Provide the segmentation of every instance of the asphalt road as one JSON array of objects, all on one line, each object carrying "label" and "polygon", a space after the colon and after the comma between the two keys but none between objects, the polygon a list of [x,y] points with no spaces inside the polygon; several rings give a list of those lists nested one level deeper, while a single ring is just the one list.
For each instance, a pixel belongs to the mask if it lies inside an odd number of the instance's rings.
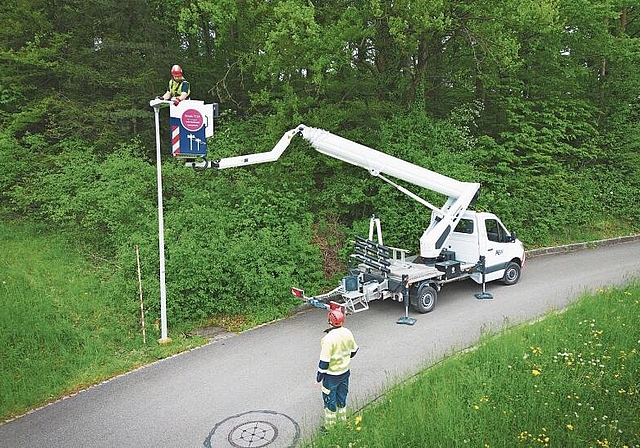
[{"label": "asphalt road", "polygon": [[[322,332],[326,327],[325,312],[313,309],[283,320],[236,335],[229,335],[198,349],[161,361],[93,387],[0,426],[0,448],[66,447],[152,447],[279,448],[295,446],[319,427],[323,418],[320,392],[314,382]],[[372,303],[370,310],[348,317],[347,322],[361,348],[352,365],[350,409],[357,409],[379,396],[385,388],[437,361],[452,351],[472,346],[484,331],[498,330],[503,326],[534,319],[552,310],[563,308],[583,292],[621,283],[640,275],[640,240],[620,244],[528,259],[521,282],[509,288],[497,283],[488,284],[487,289],[495,298],[491,300],[477,300],[474,296],[481,288],[470,280],[448,285],[441,291],[436,309],[430,314],[420,315],[410,311],[410,316],[418,319],[414,326],[398,325],[395,321],[405,313],[402,305],[389,301]]]}]

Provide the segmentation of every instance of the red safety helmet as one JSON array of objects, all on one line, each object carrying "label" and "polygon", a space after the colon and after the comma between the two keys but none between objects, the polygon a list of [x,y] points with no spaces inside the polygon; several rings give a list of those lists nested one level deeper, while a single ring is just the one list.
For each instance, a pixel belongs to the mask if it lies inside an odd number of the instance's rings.
[{"label": "red safety helmet", "polygon": [[175,77],[179,77],[183,75],[183,73],[182,68],[178,65],[173,65],[173,66],[171,69],[171,75]]},{"label": "red safety helmet", "polygon": [[345,317],[343,312],[339,309],[332,309],[328,314],[328,323],[334,327],[339,327],[343,325],[345,320]]}]

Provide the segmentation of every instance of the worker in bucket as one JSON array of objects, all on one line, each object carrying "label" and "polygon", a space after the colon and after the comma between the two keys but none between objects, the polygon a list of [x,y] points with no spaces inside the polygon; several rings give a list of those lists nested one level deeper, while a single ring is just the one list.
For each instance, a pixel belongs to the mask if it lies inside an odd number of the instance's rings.
[{"label": "worker in bucket", "polygon": [[183,71],[180,65],[174,65],[171,69],[171,78],[168,84],[168,89],[164,95],[158,97],[158,99],[167,100],[172,100],[173,104],[176,106],[182,101],[189,98],[190,92],[190,84],[183,76]]},{"label": "worker in bucket", "polygon": [[325,331],[326,335],[321,339],[321,351],[316,380],[321,387],[324,407],[324,425],[322,429],[326,430],[335,425],[338,420],[346,422],[346,401],[349,388],[350,366],[350,361],[356,354],[359,348],[351,331],[343,326],[345,319],[344,311],[339,308],[331,309],[328,315],[328,323],[332,326]]}]

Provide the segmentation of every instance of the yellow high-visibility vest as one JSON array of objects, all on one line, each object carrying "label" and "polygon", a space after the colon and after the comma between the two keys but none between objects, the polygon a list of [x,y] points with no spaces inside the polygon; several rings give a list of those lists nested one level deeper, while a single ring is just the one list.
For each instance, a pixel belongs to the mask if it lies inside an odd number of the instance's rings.
[{"label": "yellow high-visibility vest", "polygon": [[355,355],[359,348],[355,341],[352,332],[346,328],[342,327],[338,327],[330,330],[321,340],[321,349],[319,367],[319,374],[339,375],[348,372],[351,358]]},{"label": "yellow high-visibility vest", "polygon": [[177,83],[172,77],[169,82],[169,87],[168,89],[172,97],[179,97],[182,93],[186,91],[188,99],[190,92],[190,83],[183,78]]}]

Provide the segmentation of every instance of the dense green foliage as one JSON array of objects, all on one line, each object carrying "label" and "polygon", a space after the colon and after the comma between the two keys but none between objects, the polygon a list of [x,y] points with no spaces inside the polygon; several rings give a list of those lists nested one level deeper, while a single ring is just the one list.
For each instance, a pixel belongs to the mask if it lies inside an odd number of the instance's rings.
[{"label": "dense green foliage", "polygon": [[452,356],[388,391],[381,399],[357,413],[348,422],[306,444],[311,447],[391,448],[400,447],[579,447],[637,447],[640,439],[638,431],[638,407],[640,403],[640,344],[636,320],[640,305],[640,286],[636,283],[621,289],[603,290],[582,298],[565,312],[548,316],[540,322],[506,329],[499,335],[489,335],[472,351]]},{"label": "dense green foliage", "polygon": [[[0,12],[0,62],[0,213],[8,219],[29,217],[67,235],[87,253],[118,265],[123,297],[136,298],[134,246],[139,244],[148,293],[157,294],[158,253],[153,115],[147,101],[165,90],[171,64],[181,63],[192,86],[192,98],[219,102],[224,113],[210,146],[210,159],[271,149],[282,133],[303,121],[450,176],[484,184],[477,207],[495,212],[530,246],[639,230],[640,209],[635,202],[640,188],[640,10],[632,0],[519,0],[509,3],[492,0],[462,3],[449,1],[239,1],[217,0],[112,2],[23,0]],[[163,164],[168,304],[171,321],[244,313],[259,322],[281,315],[294,304],[287,291],[293,283],[318,292],[343,270],[351,234],[365,232],[371,213],[381,216],[389,244],[416,250],[417,239],[429,218],[426,209],[361,170],[311,152],[303,142],[295,142],[277,164],[213,173],[195,173],[166,158]],[[429,192],[415,192],[438,204],[443,201]]]}]

